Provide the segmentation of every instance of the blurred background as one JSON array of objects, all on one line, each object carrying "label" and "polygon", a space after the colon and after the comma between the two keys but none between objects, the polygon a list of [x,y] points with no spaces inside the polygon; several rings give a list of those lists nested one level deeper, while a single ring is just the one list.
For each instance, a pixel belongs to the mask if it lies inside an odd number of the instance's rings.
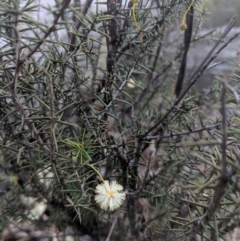
[{"label": "blurred background", "polygon": [[[215,29],[217,30],[214,33],[203,39],[197,42],[197,44],[192,44],[189,56],[187,67],[188,71],[191,73],[194,68],[194,66],[198,65],[214,44],[218,36],[224,28],[224,27],[233,16],[236,15],[238,16],[237,21],[234,28],[230,32],[226,38],[226,40],[228,39],[236,33],[240,31],[240,0],[206,0],[204,7],[206,9],[205,13],[206,13],[199,36],[202,36],[208,32]],[[204,73],[197,82],[193,88],[198,92],[204,93],[203,92],[207,93],[210,86],[217,81],[217,79],[228,76],[233,72],[237,72],[237,68],[239,67],[239,60],[240,40],[238,37],[220,53],[215,60],[213,60],[212,64],[223,61],[223,62],[210,70]]]},{"label": "blurred background", "polygon": [[221,26],[225,24],[233,15],[238,15],[237,26],[240,26],[240,1],[238,0],[207,0],[206,5],[207,8],[209,13],[208,18],[208,20],[204,23],[203,27],[206,28],[211,28]]}]

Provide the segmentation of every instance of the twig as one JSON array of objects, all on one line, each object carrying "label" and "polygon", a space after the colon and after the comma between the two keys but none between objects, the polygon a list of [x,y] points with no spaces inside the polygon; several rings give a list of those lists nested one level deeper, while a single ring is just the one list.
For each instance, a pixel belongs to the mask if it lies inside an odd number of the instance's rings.
[{"label": "twig", "polygon": [[224,82],[223,81],[222,92],[221,100],[222,110],[222,176],[224,177],[226,176],[227,158],[226,156],[227,140],[226,121],[226,86]]},{"label": "twig", "polygon": [[[26,124],[33,134],[34,137],[45,153],[46,155],[51,156],[53,155],[52,150],[48,148],[48,146],[44,144],[44,143],[37,130],[34,124],[29,118],[29,113],[26,107],[23,105],[21,100],[18,95],[16,90],[13,85],[14,81],[11,81],[10,77],[6,70],[5,69],[4,74],[9,84],[10,94],[11,92],[11,97],[12,101],[23,120]],[[59,182],[63,188],[64,185],[63,178],[61,174],[62,173],[59,173],[57,168],[54,169]],[[57,165],[55,158],[53,164],[56,167]],[[1,63],[2,61],[2,60],[0,61]]]},{"label": "twig", "polygon": [[64,179],[62,174],[59,170],[55,155],[54,154],[54,150],[55,150],[54,146],[55,146],[57,150],[57,143],[55,135],[55,123],[56,119],[54,111],[54,96],[52,83],[51,78],[46,70],[43,70],[43,71],[46,76],[48,86],[50,107],[50,148],[50,159],[52,164],[53,170],[58,181],[62,186],[63,188],[64,184]]},{"label": "twig", "polygon": [[154,60],[153,65],[151,69],[151,71],[148,75],[146,79],[146,83],[145,86],[139,94],[137,95],[132,104],[132,106],[129,106],[126,110],[125,112],[128,113],[131,109],[135,107],[136,108],[139,103],[140,105],[142,98],[143,100],[144,95],[146,95],[148,88],[149,90],[150,84],[151,84],[153,80],[152,78],[155,68],[156,68],[159,56],[159,54],[162,48],[162,40],[164,36],[164,34],[161,35],[160,44],[158,46],[156,55]]},{"label": "twig", "polygon": [[118,211],[115,217],[111,227],[109,231],[108,235],[105,241],[110,241],[110,238],[112,234],[114,228],[117,222],[118,217],[120,213],[120,211]]},{"label": "twig", "polygon": [[211,130],[216,128],[222,125],[220,124],[222,123],[220,123],[213,125],[204,127],[202,128],[197,129],[189,131],[185,131],[178,133],[165,135],[163,136],[159,135],[153,136],[146,136],[144,139],[144,141],[147,141],[162,138],[160,139],[167,138],[178,136],[188,135],[194,133],[203,132],[201,131]]},{"label": "twig", "polygon": [[[76,35],[74,34],[72,34],[70,42],[70,45],[69,52],[73,52],[77,47],[75,46],[76,42]],[[88,10],[90,7],[93,1],[94,0],[87,0],[85,3],[84,7],[81,13],[83,15],[85,15],[88,11]],[[75,25],[74,29],[79,30],[82,24],[78,19]]]},{"label": "twig", "polygon": [[[209,59],[212,55],[215,50],[219,45],[222,41],[227,35],[234,26],[236,22],[237,17],[236,15],[232,17],[225,28],[223,32],[213,47],[206,56],[198,67],[193,73],[189,79],[188,83],[189,82],[191,82],[194,77],[199,73],[205,64]],[[212,61],[211,59],[210,63]]]},{"label": "twig", "polygon": [[105,113],[112,105],[115,100],[121,91],[122,91],[133,72],[135,67],[138,63],[138,62],[141,57],[141,54],[140,57],[138,59],[135,63],[133,67],[129,70],[127,75],[125,79],[122,83],[120,87],[119,87],[114,95],[110,101],[105,107],[104,110],[102,110],[98,117],[98,120],[101,120]]},{"label": "twig", "polygon": [[215,29],[211,31],[206,33],[206,34],[203,35],[197,38],[195,38],[191,41],[194,42],[195,42],[205,38],[209,35],[210,35],[216,31]]},{"label": "twig", "polygon": [[16,89],[18,77],[19,76],[20,68],[19,62],[20,58],[20,38],[19,33],[17,29],[18,29],[19,17],[19,3],[15,3],[14,5],[16,6],[15,12],[14,29],[13,27],[15,34],[15,48],[16,62],[16,66],[14,76],[14,81],[13,86],[14,84],[14,89]]},{"label": "twig", "polygon": [[201,219],[202,223],[200,221],[198,225],[195,225],[193,229],[195,233],[199,233],[204,227],[202,226],[204,226],[210,222],[215,212],[219,206],[221,200],[225,193],[225,190],[231,178],[236,172],[235,168],[229,168],[229,170],[227,170],[227,156],[226,152],[227,144],[227,140],[226,119],[226,88],[225,81],[223,84],[221,100],[222,110],[222,163],[221,174],[219,178],[218,182],[214,190],[213,196],[211,201],[206,212]]},{"label": "twig", "polygon": [[226,62],[225,60],[221,60],[221,61],[215,63],[209,66],[205,71],[206,72],[213,68]]},{"label": "twig", "polygon": [[[171,15],[171,9],[173,8],[167,8],[165,12],[164,17],[156,22],[152,28],[147,32],[151,33],[155,33],[155,35],[151,41],[157,40],[155,39],[158,37],[159,37],[160,32],[159,30],[163,25],[165,22],[165,18],[169,15]],[[122,47],[118,54],[117,59],[118,60],[124,52],[132,48],[133,46],[132,42],[133,43],[138,37],[138,35],[137,33],[129,42],[129,43]],[[143,42],[149,37],[145,35],[142,39],[143,41]],[[141,42],[135,44],[137,47],[137,45],[141,46]],[[172,5],[175,5],[180,4],[178,3],[174,4]]]},{"label": "twig", "polygon": [[18,61],[18,66],[20,66],[35,53],[44,42],[50,34],[56,30],[56,25],[63,14],[65,10],[69,5],[71,1],[72,0],[63,0],[62,5],[62,7],[59,12],[56,16],[51,27],[48,29],[44,35],[35,46],[33,49],[31,49],[29,53],[24,57]]}]

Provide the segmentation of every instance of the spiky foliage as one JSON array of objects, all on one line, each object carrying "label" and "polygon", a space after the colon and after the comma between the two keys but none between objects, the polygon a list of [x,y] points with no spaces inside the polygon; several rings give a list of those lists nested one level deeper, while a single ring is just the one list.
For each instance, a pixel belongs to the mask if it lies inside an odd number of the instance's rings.
[{"label": "spiky foliage", "polygon": [[[195,240],[198,235],[204,240],[216,240],[238,227],[239,204],[239,110],[239,76],[235,72],[215,81],[208,94],[199,95],[190,89],[218,53],[240,34],[231,35],[229,39],[221,45],[226,35],[234,27],[235,17],[231,20],[206,58],[190,74],[186,67],[192,42],[196,43],[205,12],[204,1],[135,1],[127,3],[111,0],[106,3],[95,2],[94,11],[92,1],[86,1],[82,7],[76,1],[64,0],[58,2],[54,8],[46,8],[50,21],[44,23],[33,18],[31,14],[40,9],[33,0],[24,1],[6,0],[0,3],[1,14],[0,83],[0,152],[1,194],[0,203],[2,239],[11,240],[21,237],[27,240],[58,236],[62,241],[70,236],[74,239],[114,240]],[[101,210],[95,201],[95,189],[104,180],[111,181],[119,190],[124,189],[127,201],[115,212]]]}]

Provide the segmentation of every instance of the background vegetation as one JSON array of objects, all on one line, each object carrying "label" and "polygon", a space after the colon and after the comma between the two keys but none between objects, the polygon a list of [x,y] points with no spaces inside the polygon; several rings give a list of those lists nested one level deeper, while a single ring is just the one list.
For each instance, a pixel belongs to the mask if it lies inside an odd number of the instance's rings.
[{"label": "background vegetation", "polygon": [[[49,20],[43,23],[33,18],[32,13],[40,8],[33,0],[20,1],[6,0],[0,2],[1,20],[0,79],[0,227],[2,240],[190,240],[237,240],[236,233],[240,224],[239,219],[240,188],[239,183],[239,125],[239,63],[235,62],[230,73],[213,81],[213,85],[200,95],[191,88],[204,73],[220,64],[213,59],[235,39],[239,38],[240,32],[229,33],[237,21],[236,17],[229,18],[224,29],[202,35],[200,30],[207,13],[204,1],[166,0],[143,1],[126,3],[113,0],[95,3],[94,8],[91,0],[82,3],[69,0],[56,1],[56,6],[45,10],[49,12]],[[115,180],[122,185],[127,199],[120,208],[112,212],[101,210],[94,200],[96,186],[102,182],[94,169],[101,173],[104,180]],[[190,72],[185,69],[196,42],[204,38],[213,42],[213,46],[206,52],[203,58]]]}]

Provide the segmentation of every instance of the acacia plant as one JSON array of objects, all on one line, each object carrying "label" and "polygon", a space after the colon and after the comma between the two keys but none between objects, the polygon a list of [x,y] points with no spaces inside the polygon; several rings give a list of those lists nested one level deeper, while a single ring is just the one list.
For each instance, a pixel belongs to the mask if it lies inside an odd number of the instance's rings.
[{"label": "acacia plant", "polygon": [[[27,0],[1,0],[0,5],[0,165],[0,222],[1,240],[93,240],[218,240],[226,238],[239,227],[240,197],[239,175],[240,171],[239,146],[240,135],[239,88],[238,64],[233,65],[232,72],[223,77],[215,79],[203,95],[192,88],[202,75],[219,64],[213,62],[219,53],[238,37],[240,33],[230,34],[236,20],[236,15],[221,29],[201,35],[201,25],[207,13],[204,0],[131,0],[127,2],[116,0],[101,2],[70,0],[56,0],[55,6],[40,8],[41,1]],[[188,65],[191,60],[191,52],[202,38],[214,42],[213,46],[194,68],[189,69]],[[42,10],[47,12],[46,22],[35,18]]]}]

